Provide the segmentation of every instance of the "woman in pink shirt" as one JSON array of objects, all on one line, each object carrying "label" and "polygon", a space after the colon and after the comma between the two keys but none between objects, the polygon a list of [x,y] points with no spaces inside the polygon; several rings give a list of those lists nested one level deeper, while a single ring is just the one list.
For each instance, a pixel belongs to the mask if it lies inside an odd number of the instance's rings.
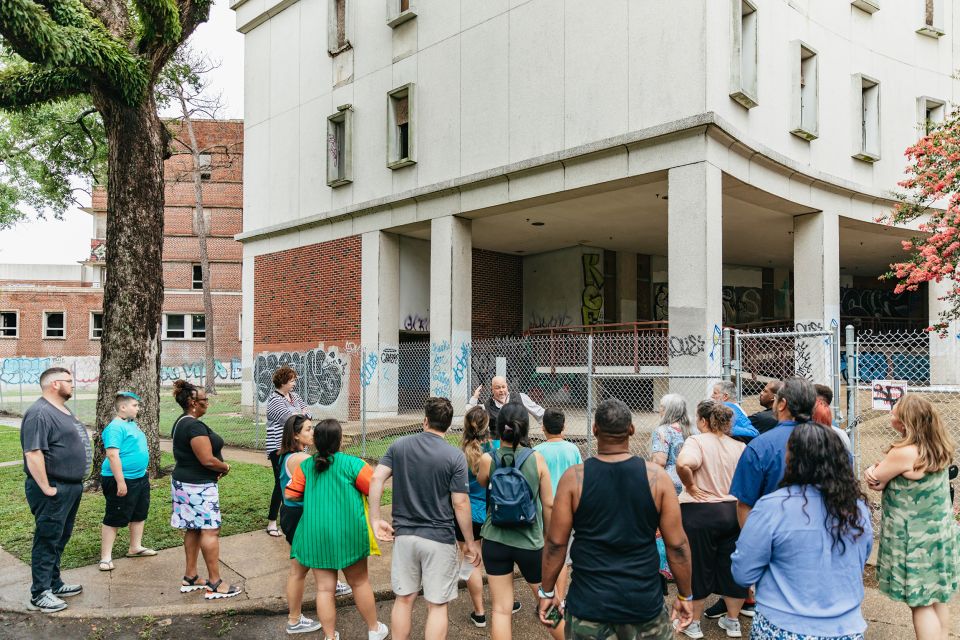
[{"label": "woman in pink shirt", "polygon": [[718,620],[719,626],[725,630],[728,637],[741,637],[741,631],[738,616],[748,591],[733,581],[730,558],[735,549],[740,530],[736,510],[736,498],[729,493],[734,473],[745,445],[730,436],[733,414],[730,408],[719,402],[704,400],[697,405],[697,425],[700,433],[687,438],[676,460],[676,471],[684,487],[679,499],[683,524],[691,549],[692,567],[693,623],[681,632],[692,638],[703,638],[700,622],[706,597],[716,592],[725,599],[727,614]]}]

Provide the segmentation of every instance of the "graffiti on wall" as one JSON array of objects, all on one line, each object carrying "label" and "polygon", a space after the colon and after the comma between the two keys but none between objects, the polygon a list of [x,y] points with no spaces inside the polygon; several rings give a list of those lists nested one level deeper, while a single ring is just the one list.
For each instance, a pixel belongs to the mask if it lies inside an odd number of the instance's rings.
[{"label": "graffiti on wall", "polygon": [[[200,379],[206,375],[205,362],[187,362],[177,365],[162,365],[160,371],[161,382],[173,381],[179,379]],[[239,358],[234,358],[226,363],[220,360],[214,359],[214,367],[216,380],[239,382],[242,376],[241,362]]]},{"label": "graffiti on wall", "polygon": [[402,324],[402,329],[408,331],[412,331],[429,332],[429,316],[422,316],[418,314],[412,314],[405,317]]},{"label": "graffiti on wall", "polygon": [[366,354],[360,369],[361,382],[364,387],[368,387],[374,379],[377,369],[379,361],[378,354],[374,352]]},{"label": "graffiti on wall", "polygon": [[910,318],[910,296],[917,295],[910,292],[896,294],[888,290],[852,288],[840,288],[840,298],[841,314],[846,316],[861,317],[894,318]]},{"label": "graffiti on wall", "polygon": [[584,285],[581,297],[582,306],[581,311],[583,325],[588,325],[602,323],[604,302],[603,293],[604,278],[602,269],[600,265],[601,259],[601,254],[593,253],[583,253],[582,258]]},{"label": "graffiti on wall", "polygon": [[42,372],[53,365],[53,360],[49,358],[38,358],[14,357],[4,359],[0,365],[0,382],[7,384],[39,384],[39,377]]},{"label": "graffiti on wall", "polygon": [[256,356],[254,368],[254,385],[259,402],[265,402],[273,388],[272,377],[277,368],[288,365],[298,374],[295,390],[308,405],[332,406],[341,397],[346,369],[346,363],[335,350],[326,351],[320,347],[303,353],[299,352],[264,353]]},{"label": "graffiti on wall", "polygon": [[470,367],[470,344],[464,343],[460,345],[459,353],[456,357],[453,363],[453,375],[455,384],[459,385],[465,380]]},{"label": "graffiti on wall", "polygon": [[450,397],[452,387],[450,375],[450,365],[451,347],[449,342],[445,340],[438,342],[431,342],[430,369],[430,373],[431,385],[430,383],[431,395],[437,397]]},{"label": "graffiti on wall", "polygon": [[[100,356],[78,356],[76,357],[13,357],[0,359],[0,383],[7,385],[37,385],[42,371],[54,366],[61,366],[71,370],[78,385],[98,383],[100,375]],[[198,380],[205,376],[205,364],[202,360],[177,364],[165,364],[161,366],[159,374],[161,384],[168,384],[177,379]],[[242,375],[241,360],[233,357],[230,361],[214,360],[216,379],[229,382],[240,382]]]},{"label": "graffiti on wall", "polygon": [[557,328],[573,325],[573,320],[566,311],[553,313],[548,315],[539,313],[535,311],[531,313],[528,325],[530,329]]},{"label": "graffiti on wall", "polygon": [[[722,286],[722,301],[723,321],[725,325],[735,325],[763,321],[762,302],[762,288],[756,287]],[[654,287],[654,320],[663,321],[669,320],[669,287],[667,283],[657,283]]]}]

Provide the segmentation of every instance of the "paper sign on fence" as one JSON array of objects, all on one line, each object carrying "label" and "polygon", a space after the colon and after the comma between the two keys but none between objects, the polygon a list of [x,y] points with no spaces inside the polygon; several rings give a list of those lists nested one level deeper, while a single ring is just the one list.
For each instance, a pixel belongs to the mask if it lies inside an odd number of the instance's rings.
[{"label": "paper sign on fence", "polygon": [[875,410],[890,411],[897,401],[907,393],[907,381],[883,380],[874,380],[871,387],[872,407]]}]

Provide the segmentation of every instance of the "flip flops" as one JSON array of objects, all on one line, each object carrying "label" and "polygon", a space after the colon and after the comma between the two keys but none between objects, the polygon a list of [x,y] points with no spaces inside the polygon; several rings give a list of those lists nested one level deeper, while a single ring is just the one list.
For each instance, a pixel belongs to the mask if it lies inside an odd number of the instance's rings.
[{"label": "flip flops", "polygon": [[114,570],[114,565],[112,560],[101,560],[98,565],[99,571],[110,571]]},{"label": "flip flops", "polygon": [[131,558],[144,557],[149,557],[158,555],[155,550],[147,548],[141,548],[138,552],[128,552],[125,556]]},{"label": "flip flops", "polygon": [[282,537],[282,534],[277,527],[271,528],[266,528],[266,533],[270,536],[276,538]]}]

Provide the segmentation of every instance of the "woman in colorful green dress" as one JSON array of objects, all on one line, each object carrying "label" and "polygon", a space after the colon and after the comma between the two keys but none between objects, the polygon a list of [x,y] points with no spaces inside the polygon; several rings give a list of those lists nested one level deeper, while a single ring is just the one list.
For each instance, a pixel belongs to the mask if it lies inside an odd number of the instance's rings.
[{"label": "woman in colorful green dress", "polygon": [[883,491],[881,532],[877,568],[879,590],[894,600],[903,602],[912,608],[914,627],[918,640],[946,640],[950,630],[948,601],[957,589],[960,576],[960,541],[949,495],[948,467],[952,461],[954,445],[938,414],[929,402],[915,395],[906,395],[893,407],[891,425],[903,436],[891,445],[884,459],[865,471],[865,480],[872,490]]},{"label": "woman in colorful green dress", "polygon": [[291,558],[296,560],[303,575],[312,568],[316,580],[318,616],[326,639],[339,639],[339,633],[335,631],[337,617],[335,595],[337,572],[341,570],[353,591],[356,607],[367,625],[369,640],[383,640],[389,633],[387,626],[377,620],[374,596],[368,579],[367,558],[371,553],[370,535],[367,522],[365,497],[368,493],[373,470],[362,459],[339,452],[342,438],[341,424],[336,420],[326,419],[315,425],[313,435],[316,452],[313,457],[304,461],[295,470],[284,492],[287,499],[303,502],[303,513],[293,539]]}]

